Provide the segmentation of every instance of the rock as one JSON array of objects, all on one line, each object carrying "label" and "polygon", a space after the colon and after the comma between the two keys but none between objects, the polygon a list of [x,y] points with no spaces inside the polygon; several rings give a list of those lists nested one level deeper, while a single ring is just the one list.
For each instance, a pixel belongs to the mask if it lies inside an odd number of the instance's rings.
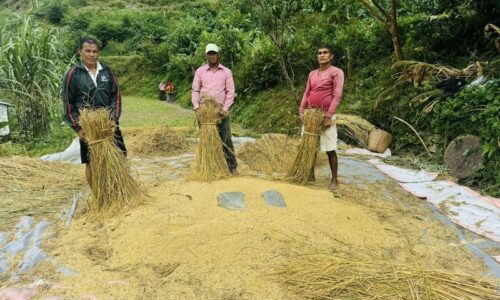
[{"label": "rock", "polygon": [[245,209],[244,194],[240,192],[228,192],[224,193],[220,193],[217,197],[218,205],[227,209],[232,210],[241,210]]},{"label": "rock", "polygon": [[279,191],[275,190],[270,190],[262,193],[262,195],[264,198],[265,203],[271,206],[280,207],[286,207],[286,204],[281,193]]}]

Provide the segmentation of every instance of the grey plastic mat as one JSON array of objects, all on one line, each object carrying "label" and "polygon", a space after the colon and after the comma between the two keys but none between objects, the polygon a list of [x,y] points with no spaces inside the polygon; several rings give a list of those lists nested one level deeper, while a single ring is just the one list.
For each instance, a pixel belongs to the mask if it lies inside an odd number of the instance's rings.
[{"label": "grey plastic mat", "polygon": [[220,193],[217,197],[218,205],[224,208],[231,210],[241,210],[245,209],[245,207],[244,194],[240,192],[226,192],[224,193]]},{"label": "grey plastic mat", "polygon": [[280,207],[286,207],[286,203],[282,195],[279,191],[275,190],[270,190],[263,192],[262,195],[264,198],[265,203],[271,206]]}]

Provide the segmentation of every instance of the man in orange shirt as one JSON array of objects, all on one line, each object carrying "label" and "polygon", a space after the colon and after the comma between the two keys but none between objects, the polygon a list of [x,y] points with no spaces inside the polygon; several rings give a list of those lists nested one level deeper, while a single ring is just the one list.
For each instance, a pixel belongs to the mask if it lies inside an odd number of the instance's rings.
[{"label": "man in orange shirt", "polygon": [[171,103],[175,102],[174,101],[174,87],[173,83],[169,80],[167,86],[167,101]]}]

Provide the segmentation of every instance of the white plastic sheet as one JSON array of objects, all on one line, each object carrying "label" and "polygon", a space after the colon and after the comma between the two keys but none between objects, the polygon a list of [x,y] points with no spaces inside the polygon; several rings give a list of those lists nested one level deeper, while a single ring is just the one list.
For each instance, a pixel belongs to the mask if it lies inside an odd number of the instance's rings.
[{"label": "white plastic sheet", "polygon": [[389,165],[384,163],[377,159],[373,159],[368,161],[392,178],[398,181],[403,188],[415,196],[426,199],[449,218],[453,222],[471,231],[500,243],[500,199],[483,196],[473,190],[450,181],[434,181],[438,174],[421,170],[411,170]]},{"label": "white plastic sheet", "polygon": [[490,199],[479,194],[469,189],[450,181],[432,181],[434,182],[414,183],[399,183],[403,188],[418,197],[425,198],[442,212],[447,215],[450,220],[459,225],[496,242],[500,242],[500,208],[490,202]]},{"label": "white plastic sheet", "polygon": [[69,147],[62,152],[51,154],[45,155],[40,158],[41,159],[45,161],[53,161],[66,162],[74,164],[81,164],[80,150],[80,146],[79,139],[75,138],[69,146]]},{"label": "white plastic sheet", "polygon": [[388,157],[392,155],[391,151],[389,148],[383,153],[372,152],[366,149],[358,148],[350,148],[345,151],[345,154],[356,154],[363,155],[374,156],[384,158]]},{"label": "white plastic sheet", "polygon": [[373,159],[368,161],[380,170],[395,180],[401,182],[407,183],[422,182],[426,182],[434,180],[438,175],[438,173],[431,172],[427,172],[423,170],[416,170],[406,169],[386,164],[381,161],[377,159]]}]

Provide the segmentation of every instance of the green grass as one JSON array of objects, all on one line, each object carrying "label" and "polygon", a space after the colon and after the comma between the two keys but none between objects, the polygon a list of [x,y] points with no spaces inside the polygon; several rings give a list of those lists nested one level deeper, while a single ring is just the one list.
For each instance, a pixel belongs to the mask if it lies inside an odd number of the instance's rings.
[{"label": "green grass", "polygon": [[171,104],[155,99],[132,96],[125,96],[123,99],[122,116],[120,120],[120,126],[126,128],[132,127],[157,126],[166,125],[172,127],[190,127],[194,126],[194,111],[182,108],[176,104]]}]

